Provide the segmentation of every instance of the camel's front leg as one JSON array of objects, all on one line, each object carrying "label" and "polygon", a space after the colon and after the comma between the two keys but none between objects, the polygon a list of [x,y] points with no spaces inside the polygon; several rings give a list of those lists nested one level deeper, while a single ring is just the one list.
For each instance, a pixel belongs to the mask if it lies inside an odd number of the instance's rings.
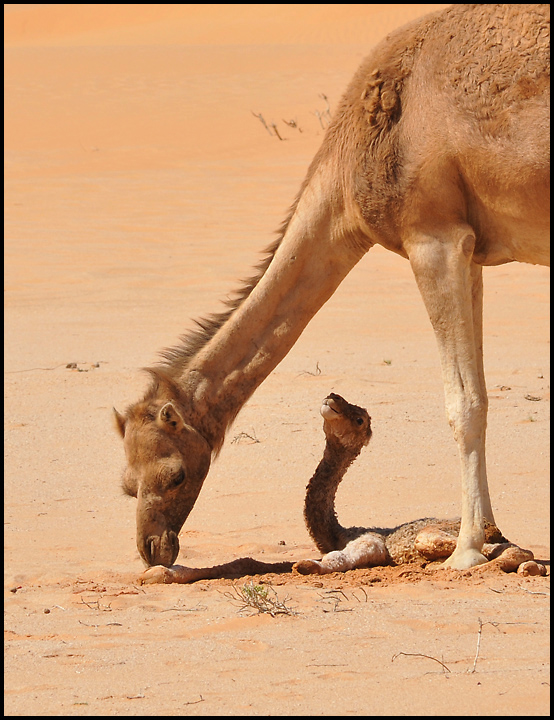
[{"label": "camel's front leg", "polygon": [[458,569],[465,569],[488,561],[482,553],[484,538],[483,519],[494,522],[486,475],[485,442],[488,404],[483,367],[482,306],[483,297],[482,268],[471,261],[476,237],[468,226],[438,237],[418,237],[410,246],[408,252],[414,274],[433,326],[438,344],[444,384],[447,417],[458,445],[462,474],[462,502],[461,527],[455,551],[445,562],[446,566]]}]

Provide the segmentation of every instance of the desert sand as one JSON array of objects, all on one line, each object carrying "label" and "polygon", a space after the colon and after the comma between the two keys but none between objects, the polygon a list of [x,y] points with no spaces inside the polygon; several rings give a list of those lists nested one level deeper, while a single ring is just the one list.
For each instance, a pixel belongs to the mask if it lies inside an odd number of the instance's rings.
[{"label": "desert sand", "polygon": [[[253,581],[271,589],[291,612],[274,616],[241,606],[235,595],[251,578],[203,581],[188,585],[138,585],[142,565],[135,544],[135,501],[120,492],[124,450],[112,424],[111,406],[121,410],[139,398],[149,381],[141,371],[193,324],[191,320],[221,308],[220,301],[248,274],[286,215],[338,99],[361,59],[389,30],[442,5],[4,5],[5,10],[5,715],[546,715],[549,711],[549,577],[526,577],[481,569],[462,573],[418,567],[360,570],[320,577],[270,573]],[[357,266],[238,417],[181,534],[180,564],[199,567],[249,556],[271,563],[318,556],[301,517],[305,487],[324,449],[319,404],[331,390],[370,410],[375,436],[339,489],[338,510],[342,524],[393,525],[423,516],[454,517],[460,513],[458,453],[446,420],[436,343],[407,261],[376,247]],[[485,269],[485,364],[490,401],[488,447],[490,485],[496,519],[504,534],[549,565],[549,270],[514,264]],[[262,126],[259,114],[282,138]]]}]

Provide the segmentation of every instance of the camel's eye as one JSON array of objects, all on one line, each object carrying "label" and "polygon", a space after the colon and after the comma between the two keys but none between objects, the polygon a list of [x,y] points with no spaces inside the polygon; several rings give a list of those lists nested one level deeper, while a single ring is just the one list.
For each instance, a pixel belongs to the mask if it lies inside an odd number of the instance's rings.
[{"label": "camel's eye", "polygon": [[364,419],[362,417],[358,417],[356,420],[357,424],[360,426],[364,424]]},{"label": "camel's eye", "polygon": [[172,488],[177,487],[182,484],[185,478],[185,473],[183,468],[181,468],[171,479],[170,483],[170,487]]},{"label": "camel's eye", "polygon": [[138,484],[127,471],[124,471],[122,478],[121,485],[123,492],[127,495],[131,497],[137,497],[137,488]]}]

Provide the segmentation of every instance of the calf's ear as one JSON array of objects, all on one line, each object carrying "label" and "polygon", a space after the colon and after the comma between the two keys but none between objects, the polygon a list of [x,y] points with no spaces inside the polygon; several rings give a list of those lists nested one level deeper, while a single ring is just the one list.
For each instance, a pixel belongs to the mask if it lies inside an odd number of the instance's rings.
[{"label": "calf's ear", "polygon": [[122,438],[124,437],[125,433],[125,424],[126,422],[125,417],[114,408],[113,407],[114,421],[116,429]]}]

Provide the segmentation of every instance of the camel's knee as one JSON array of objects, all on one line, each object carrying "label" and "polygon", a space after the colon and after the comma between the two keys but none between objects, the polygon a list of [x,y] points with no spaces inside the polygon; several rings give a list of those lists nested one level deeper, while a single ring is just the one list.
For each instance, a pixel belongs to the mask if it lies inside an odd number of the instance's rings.
[{"label": "camel's knee", "polygon": [[455,551],[457,539],[457,536],[447,532],[436,526],[429,526],[421,530],[416,537],[414,543],[414,549],[425,558],[429,560],[436,560],[449,557]]},{"label": "camel's knee", "polygon": [[487,423],[488,401],[486,394],[473,397],[460,397],[459,395],[454,398],[448,398],[446,404],[446,411],[447,419],[452,430],[456,441],[466,444],[470,444],[475,440],[484,437]]}]

